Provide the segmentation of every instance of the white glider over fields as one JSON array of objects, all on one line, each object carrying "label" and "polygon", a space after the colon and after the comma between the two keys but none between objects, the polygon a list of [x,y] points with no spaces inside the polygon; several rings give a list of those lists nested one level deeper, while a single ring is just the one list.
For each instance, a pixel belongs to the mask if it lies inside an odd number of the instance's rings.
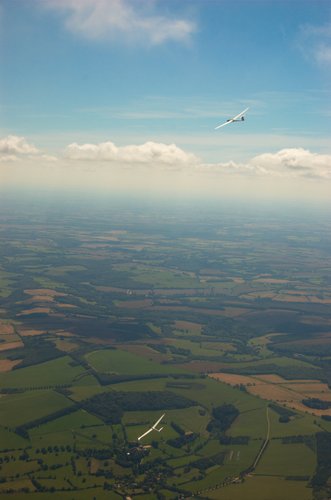
[{"label": "white glider over fields", "polygon": [[158,432],[161,432],[163,428],[162,426],[160,429],[157,429],[157,425],[158,425],[165,415],[164,413],[153,425],[150,429],[148,429],[145,433],[138,437],[138,441],[139,441],[148,434],[154,430]]}]

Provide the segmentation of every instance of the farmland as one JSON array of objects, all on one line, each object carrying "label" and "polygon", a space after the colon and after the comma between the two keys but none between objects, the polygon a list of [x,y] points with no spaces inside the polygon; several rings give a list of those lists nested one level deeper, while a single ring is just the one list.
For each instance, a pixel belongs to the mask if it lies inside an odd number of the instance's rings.
[{"label": "farmland", "polygon": [[[243,213],[219,207],[202,211],[180,207],[165,210],[107,204],[83,209],[79,203],[54,209],[42,201],[30,206],[2,201],[0,256],[0,482],[2,498],[80,498],[177,498],[181,497],[273,500],[298,498],[319,500],[329,489],[331,470],[323,461],[331,429],[330,307],[331,299],[331,273],[326,264],[331,248],[329,218],[303,219],[300,214]],[[137,439],[163,414],[162,431],[149,433],[140,443]]]},{"label": "farmland", "polygon": [[248,392],[261,398],[271,401],[278,402],[285,406],[315,415],[331,415],[331,411],[327,407],[324,411],[316,408],[308,407],[302,403],[302,400],[317,398],[331,403],[331,391],[328,385],[318,380],[286,380],[281,377],[269,375],[261,376],[248,376],[227,374],[217,373],[213,373],[211,377],[234,386],[240,384],[245,387]]}]

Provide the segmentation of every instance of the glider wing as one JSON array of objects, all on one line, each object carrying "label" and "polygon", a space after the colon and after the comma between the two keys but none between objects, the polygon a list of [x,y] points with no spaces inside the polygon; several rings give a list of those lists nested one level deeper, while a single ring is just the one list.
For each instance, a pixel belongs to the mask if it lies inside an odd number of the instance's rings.
[{"label": "glider wing", "polygon": [[216,127],[215,126],[215,130],[216,130],[229,124],[233,122],[232,118],[231,120],[226,121],[226,122]]},{"label": "glider wing", "polygon": [[145,433],[138,437],[138,441],[139,441],[148,434],[154,430],[153,426],[152,428],[148,429]]},{"label": "glider wing", "polygon": [[165,414],[163,414],[152,426],[151,428],[150,428],[143,434],[137,438],[139,442],[143,437],[144,437],[154,430],[157,430],[155,431],[159,432],[164,428],[157,429],[157,426],[161,421],[164,418]]},{"label": "glider wing", "polygon": [[249,108],[246,108],[246,109],[234,117],[228,120],[220,125],[219,125],[214,129],[216,130],[227,125],[236,121],[240,118],[247,112]]},{"label": "glider wing", "polygon": [[152,427],[152,429],[156,429],[157,425],[158,425],[165,415],[164,413],[155,423]]},{"label": "glider wing", "polygon": [[239,118],[245,114],[248,110],[250,108],[246,108],[246,109],[237,115],[232,119],[233,121]]}]

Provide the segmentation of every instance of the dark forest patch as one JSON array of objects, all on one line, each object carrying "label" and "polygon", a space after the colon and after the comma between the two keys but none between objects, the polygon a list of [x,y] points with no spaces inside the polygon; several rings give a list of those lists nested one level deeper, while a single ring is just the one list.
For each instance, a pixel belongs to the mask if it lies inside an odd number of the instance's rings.
[{"label": "dark forest patch", "polygon": [[124,411],[148,411],[176,409],[182,409],[196,405],[197,403],[187,398],[168,391],[155,391],[133,392],[114,391],[95,395],[81,403],[82,407],[89,412],[95,414],[107,423],[114,424],[120,422]]}]

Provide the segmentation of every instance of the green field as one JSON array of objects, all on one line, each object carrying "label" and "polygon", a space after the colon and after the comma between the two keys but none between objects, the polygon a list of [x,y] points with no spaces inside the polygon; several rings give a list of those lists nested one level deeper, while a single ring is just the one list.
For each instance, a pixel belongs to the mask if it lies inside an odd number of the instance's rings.
[{"label": "green field", "polygon": [[250,409],[243,411],[235,421],[232,426],[230,432],[231,436],[238,436],[247,435],[253,438],[265,438],[267,433],[266,405],[263,404],[259,407]]},{"label": "green field", "polygon": [[27,367],[0,374],[0,388],[22,388],[26,389],[42,387],[65,385],[75,383],[85,385],[97,382],[91,377],[85,377],[81,378],[85,371],[81,366],[73,366],[72,358],[65,356],[61,358]]},{"label": "green field", "polygon": [[222,343],[215,343],[215,346],[212,342],[201,344],[201,337],[199,337],[200,342],[194,342],[190,340],[181,339],[175,338],[177,339],[171,341],[171,344],[178,348],[185,349],[189,350],[193,356],[210,357],[214,358],[223,354],[229,351],[229,346],[225,343],[223,344],[224,348],[222,350]]},{"label": "green field", "polygon": [[45,434],[52,433],[67,431],[74,429],[103,425],[103,422],[95,416],[91,415],[84,410],[77,410],[77,411],[66,416],[60,417],[55,420],[39,426],[35,429],[30,432],[30,436],[37,436]]},{"label": "green field", "polygon": [[284,444],[279,440],[271,440],[264,454],[256,469],[255,473],[258,475],[281,476],[311,476],[315,470],[316,464],[316,458],[314,452],[304,444]]},{"label": "green field", "polygon": [[145,359],[135,354],[117,349],[105,349],[91,352],[87,355],[85,357],[88,362],[95,370],[106,373],[113,374],[139,375],[154,374],[169,374],[182,372],[183,371],[168,365],[162,365]]},{"label": "green field", "polygon": [[305,500],[312,500],[312,490],[307,487],[305,483],[298,481],[291,481],[280,478],[277,478],[265,476],[256,476],[247,478],[242,484],[234,484],[213,492],[208,492],[208,497],[217,500],[221,498],[225,500],[248,500],[252,499],[257,500],[292,500],[296,499]]},{"label": "green field", "polygon": [[269,409],[269,415],[271,427],[271,437],[276,438],[288,436],[299,435],[310,435],[315,433],[319,431],[320,427],[317,425],[318,421],[312,415],[300,413],[297,413],[296,416],[291,418],[289,422],[283,423],[279,423],[279,415],[273,411],[274,410]]},{"label": "green field", "polygon": [[[28,441],[19,436],[13,431],[12,432],[9,428],[5,428],[1,426],[0,427],[0,451],[4,450],[5,449],[14,449],[23,448],[28,445]],[[7,425],[10,422],[6,422]]]},{"label": "green field", "polygon": [[62,395],[50,390],[38,390],[34,391],[7,395],[0,398],[0,418],[1,422],[5,422],[12,427],[20,425],[26,422],[30,422],[39,418],[70,406],[73,404],[70,401]]}]

